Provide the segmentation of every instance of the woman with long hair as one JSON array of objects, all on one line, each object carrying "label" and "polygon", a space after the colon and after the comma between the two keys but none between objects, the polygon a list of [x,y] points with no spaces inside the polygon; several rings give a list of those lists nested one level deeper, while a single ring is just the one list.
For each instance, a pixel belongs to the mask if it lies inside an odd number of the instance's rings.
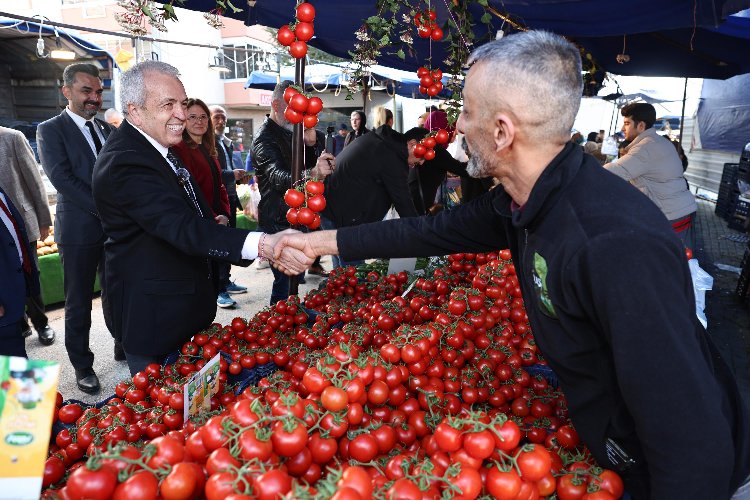
[{"label": "woman with long hair", "polygon": [[[219,224],[228,225],[230,207],[227,191],[221,179],[221,171],[216,144],[214,128],[211,119],[211,114],[207,105],[201,99],[189,98],[187,104],[186,121],[182,142],[173,147],[174,151],[197,184],[199,189],[211,208],[215,219]],[[232,307],[237,304],[226,291],[226,287],[229,283],[229,269],[225,269],[228,265],[216,263],[212,266],[214,271],[215,283],[217,290],[217,305],[225,308]]]}]

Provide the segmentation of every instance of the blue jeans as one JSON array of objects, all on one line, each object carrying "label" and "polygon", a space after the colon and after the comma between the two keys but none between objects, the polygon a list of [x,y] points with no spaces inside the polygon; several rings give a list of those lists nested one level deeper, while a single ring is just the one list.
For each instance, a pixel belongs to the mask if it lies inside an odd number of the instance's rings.
[{"label": "blue jeans", "polygon": [[[339,255],[332,255],[332,262],[333,268],[336,268],[350,266],[356,266],[364,264],[365,260],[356,260],[346,261],[342,259]],[[324,217],[321,217],[321,229],[326,230],[333,230],[337,229],[332,221]]]}]

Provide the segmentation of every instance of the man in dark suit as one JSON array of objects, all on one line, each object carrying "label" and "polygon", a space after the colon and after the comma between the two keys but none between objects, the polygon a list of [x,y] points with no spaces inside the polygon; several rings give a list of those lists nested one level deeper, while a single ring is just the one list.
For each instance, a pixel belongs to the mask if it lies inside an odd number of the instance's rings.
[{"label": "man in dark suit", "polygon": [[[161,363],[165,356],[177,349],[194,334],[210,325],[216,314],[216,290],[212,282],[210,259],[245,265],[252,259],[271,255],[276,240],[284,234],[269,235],[218,225],[214,219],[211,209],[196,184],[169,148],[181,141],[186,119],[187,98],[177,70],[168,64],[157,61],[146,61],[136,65],[122,76],[121,103],[127,118],[104,147],[94,169],[93,182],[94,201],[107,237],[105,248],[108,292],[113,304],[112,322],[115,334],[121,337],[130,372],[134,374],[153,362]],[[283,269],[284,263],[273,263]]]},{"label": "man in dark suit", "polygon": [[[112,131],[111,125],[95,118],[102,105],[102,83],[96,65],[76,62],[64,69],[62,93],[68,100],[68,105],[61,114],[40,124],[37,129],[38,150],[43,168],[58,193],[55,223],[55,237],[63,266],[65,297],[65,344],[71,363],[74,368],[79,389],[88,393],[99,392],[99,380],[93,369],[94,356],[89,347],[93,291],[97,270],[100,278],[103,313],[108,328],[112,333],[106,282],[103,272],[104,256],[104,235],[98,213],[94,204],[91,187],[93,167],[100,150]],[[118,339],[115,335],[115,360],[124,359]]]},{"label": "man in dark suit", "polygon": [[[229,226],[236,227],[236,213],[240,205],[236,185],[247,177],[247,173],[243,168],[235,169],[232,162],[234,150],[232,142],[225,134],[227,119],[227,112],[222,106],[214,105],[209,107],[211,114],[211,123],[214,128],[216,140],[216,147],[221,169],[221,179],[225,186],[230,203]],[[217,305],[224,307],[228,304],[237,304],[228,294],[239,294],[247,292],[247,287],[237,284],[230,279],[231,264],[222,262],[219,266],[219,275],[220,292],[217,298]]]},{"label": "man in dark suit", "polygon": [[0,275],[2,283],[0,287],[0,355],[27,357],[21,323],[24,313],[26,298],[31,295],[38,295],[40,291],[38,273],[32,254],[22,217],[0,186]]}]

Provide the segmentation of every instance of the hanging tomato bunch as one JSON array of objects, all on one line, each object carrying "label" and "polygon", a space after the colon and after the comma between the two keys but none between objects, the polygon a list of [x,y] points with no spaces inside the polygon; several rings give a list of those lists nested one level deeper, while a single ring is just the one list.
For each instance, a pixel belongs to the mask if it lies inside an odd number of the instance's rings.
[{"label": "hanging tomato bunch", "polygon": [[315,17],[315,9],[309,2],[303,2],[298,5],[296,9],[296,23],[291,25],[284,25],[278,30],[277,39],[281,45],[288,47],[290,55],[296,59],[300,59],[305,57],[307,53],[307,43],[314,35],[314,28],[313,21]]},{"label": "hanging tomato bunch", "polygon": [[442,78],[444,73],[439,68],[431,70],[424,66],[417,69],[417,75],[420,80],[419,92],[433,97],[437,96],[443,89]]},{"label": "hanging tomato bunch", "polygon": [[430,38],[435,41],[440,41],[443,37],[443,30],[438,26],[436,21],[437,17],[436,12],[432,9],[426,9],[428,10],[418,12],[415,16],[414,21],[417,28],[418,35],[422,38]]},{"label": "hanging tomato bunch", "polygon": [[435,158],[435,153],[434,149],[438,144],[443,145],[447,145],[450,139],[450,135],[445,129],[438,129],[435,133],[424,137],[415,147],[413,154],[418,158],[424,158],[427,162]]},{"label": "hanging tomato bunch", "polygon": [[285,110],[284,115],[287,121],[293,124],[303,123],[305,128],[314,128],[318,122],[318,114],[323,108],[323,101],[318,97],[308,97],[304,94],[299,92],[297,88],[291,86],[286,88],[284,95],[284,99],[288,106]]},{"label": "hanging tomato bunch", "polygon": [[313,179],[305,182],[303,190],[302,185],[288,189],[285,193],[284,200],[290,208],[286,214],[286,218],[289,223],[293,225],[302,225],[312,229],[317,229],[321,222],[319,213],[326,208],[326,201],[323,195],[324,190],[324,186],[323,182]]}]

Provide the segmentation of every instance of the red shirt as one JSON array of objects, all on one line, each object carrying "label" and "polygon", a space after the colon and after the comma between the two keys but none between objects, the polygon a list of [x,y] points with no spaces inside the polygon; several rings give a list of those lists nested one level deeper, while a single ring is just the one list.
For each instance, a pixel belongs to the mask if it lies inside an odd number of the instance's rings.
[{"label": "red shirt", "polygon": [[[201,192],[214,212],[214,215],[229,215],[230,207],[227,193],[224,185],[221,181],[221,170],[217,158],[212,158],[213,165],[208,164],[205,157],[199,148],[191,148],[183,141],[172,148],[198,185]],[[223,210],[217,214],[214,208],[214,177],[211,172],[210,168],[214,168],[216,172],[216,177],[219,183],[218,190],[220,199],[218,204]]]}]

